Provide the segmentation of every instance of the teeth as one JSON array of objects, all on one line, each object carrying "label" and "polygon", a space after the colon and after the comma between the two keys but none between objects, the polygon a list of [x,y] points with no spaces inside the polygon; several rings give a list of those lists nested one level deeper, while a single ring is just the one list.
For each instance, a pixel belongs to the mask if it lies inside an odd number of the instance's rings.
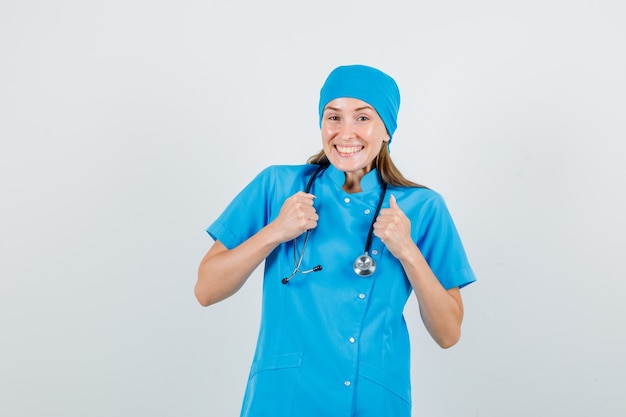
[{"label": "teeth", "polygon": [[336,146],[336,149],[341,153],[347,154],[351,154],[359,152],[362,148],[363,147],[346,147]]}]

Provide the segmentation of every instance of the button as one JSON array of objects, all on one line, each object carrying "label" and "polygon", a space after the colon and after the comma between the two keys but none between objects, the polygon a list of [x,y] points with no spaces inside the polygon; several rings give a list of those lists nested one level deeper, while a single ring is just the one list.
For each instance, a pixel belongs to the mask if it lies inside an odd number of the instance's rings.
[{"label": "button", "polygon": [[371,255],[377,255],[378,253],[378,251],[374,249],[371,253],[373,254]]},{"label": "button", "polygon": [[350,344],[351,343],[355,343],[355,338],[351,337],[349,339]]},{"label": "button", "polygon": [[358,297],[361,299],[365,299],[366,295],[365,297],[365,294],[361,293]]},{"label": "button", "polygon": [[346,197],[344,199],[345,204],[346,203],[350,203],[350,198]]},{"label": "button", "polygon": [[348,387],[351,385],[351,382],[349,381],[345,381],[344,384],[347,388]]},{"label": "button", "polygon": [[365,215],[369,215],[371,212],[371,210],[369,209],[365,209],[364,212]]}]

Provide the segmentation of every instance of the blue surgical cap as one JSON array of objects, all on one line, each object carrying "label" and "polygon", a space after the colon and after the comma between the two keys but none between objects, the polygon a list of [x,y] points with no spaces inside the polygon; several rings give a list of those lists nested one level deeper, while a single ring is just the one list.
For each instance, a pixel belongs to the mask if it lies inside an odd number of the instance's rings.
[{"label": "blue surgical cap", "polygon": [[362,65],[351,65],[336,67],[328,76],[320,92],[319,111],[319,122],[321,127],[324,108],[329,102],[337,98],[355,98],[366,102],[373,107],[381,118],[391,139],[397,127],[397,118],[400,102],[400,95],[398,87],[393,78],[376,68]]}]

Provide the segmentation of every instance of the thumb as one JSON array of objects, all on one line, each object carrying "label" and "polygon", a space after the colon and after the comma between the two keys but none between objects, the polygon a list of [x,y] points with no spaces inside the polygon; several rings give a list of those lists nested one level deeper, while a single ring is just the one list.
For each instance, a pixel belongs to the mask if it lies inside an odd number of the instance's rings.
[{"label": "thumb", "polygon": [[395,196],[392,194],[391,194],[389,202],[390,202],[390,208],[395,209],[399,209],[399,207],[396,200]]}]

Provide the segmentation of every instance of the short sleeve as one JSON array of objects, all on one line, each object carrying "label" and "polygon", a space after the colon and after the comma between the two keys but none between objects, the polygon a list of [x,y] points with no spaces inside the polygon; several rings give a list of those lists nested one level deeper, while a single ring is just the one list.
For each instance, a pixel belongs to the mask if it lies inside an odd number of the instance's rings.
[{"label": "short sleeve", "polygon": [[421,214],[418,223],[418,235],[417,244],[432,270],[446,290],[457,287],[463,287],[475,281],[476,277],[470,265],[463,245],[452,217],[441,195],[433,193]]},{"label": "short sleeve", "polygon": [[239,245],[262,229],[269,221],[271,217],[271,192],[274,182],[273,167],[268,167],[258,174],[231,202],[222,213],[206,230],[213,240],[219,240],[226,248],[231,249]]}]

